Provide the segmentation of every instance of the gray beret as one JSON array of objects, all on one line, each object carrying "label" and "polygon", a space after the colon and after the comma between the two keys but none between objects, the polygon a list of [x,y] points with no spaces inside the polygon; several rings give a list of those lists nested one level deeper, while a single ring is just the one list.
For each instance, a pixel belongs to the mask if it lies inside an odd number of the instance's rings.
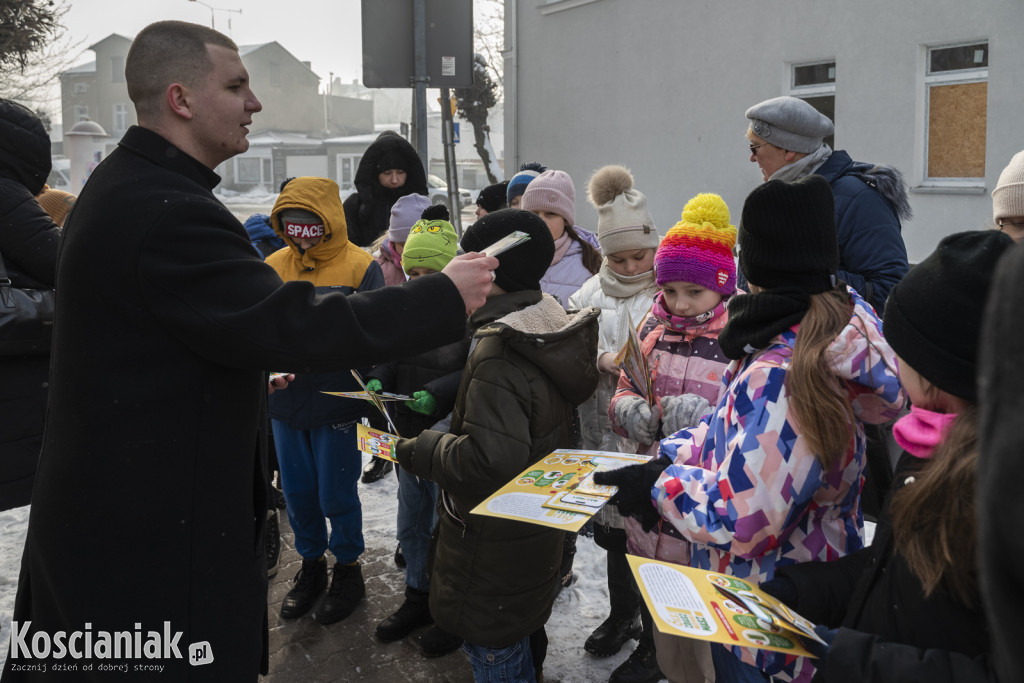
[{"label": "gray beret", "polygon": [[802,99],[789,96],[781,96],[761,102],[749,108],[744,115],[751,120],[749,130],[772,145],[786,150],[803,153],[812,153],[820,147],[825,137],[834,133],[833,122]]}]

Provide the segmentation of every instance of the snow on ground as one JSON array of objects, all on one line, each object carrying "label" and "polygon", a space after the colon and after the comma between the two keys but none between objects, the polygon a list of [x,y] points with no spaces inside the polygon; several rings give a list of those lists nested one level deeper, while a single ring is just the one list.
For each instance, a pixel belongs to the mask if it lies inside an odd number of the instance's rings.
[{"label": "snow on ground", "polygon": [[[544,671],[546,680],[564,683],[588,683],[592,681],[606,681],[612,670],[625,660],[636,645],[635,641],[627,641],[619,655],[604,659],[595,658],[583,650],[584,639],[606,618],[608,609],[604,551],[595,545],[591,538],[579,537],[574,569],[577,577],[573,585],[562,591],[555,603],[552,616],[547,625],[549,649]],[[28,506],[0,512],[0,649],[0,670],[7,656],[10,628],[29,510]],[[393,475],[371,485],[359,485],[366,546],[393,550],[395,542],[397,505],[397,480]]]},{"label": "snow on ground", "polygon": [[0,649],[0,671],[6,660],[10,635],[10,628],[20,569],[20,565],[28,522],[29,505],[0,512]]}]

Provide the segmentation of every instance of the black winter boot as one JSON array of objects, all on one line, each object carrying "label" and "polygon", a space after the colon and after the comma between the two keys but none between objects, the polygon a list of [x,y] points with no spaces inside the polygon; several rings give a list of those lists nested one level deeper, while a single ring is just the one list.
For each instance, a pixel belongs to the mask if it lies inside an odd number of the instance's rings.
[{"label": "black winter boot", "polygon": [[654,683],[665,677],[658,664],[653,636],[653,620],[645,605],[641,605],[641,615],[643,630],[637,647],[627,660],[613,671],[609,679],[609,683]]},{"label": "black winter boot", "polygon": [[332,574],[331,584],[327,594],[314,611],[312,616],[315,621],[324,625],[334,623],[348,617],[365,597],[365,586],[361,570],[361,566],[357,563],[350,565],[339,563],[335,563]]},{"label": "black winter boot", "polygon": [[375,630],[375,635],[381,642],[388,643],[402,639],[418,627],[433,623],[428,604],[429,592],[416,590],[407,586],[405,592],[405,600],[398,610],[379,624]]},{"label": "black winter boot", "polygon": [[368,465],[364,467],[361,479],[362,483],[369,484],[380,480],[394,469],[392,462],[376,457],[372,457]]},{"label": "black winter boot", "polygon": [[327,566],[323,556],[313,559],[304,559],[301,568],[293,580],[295,584],[284,598],[280,612],[280,616],[285,619],[293,619],[301,617],[308,612],[323,593],[327,586]]},{"label": "black winter boot", "polygon": [[585,641],[584,650],[598,657],[606,657],[617,654],[626,640],[640,638],[642,631],[640,612],[640,596],[627,561],[625,553],[609,550],[606,557],[607,571],[607,582],[609,591],[610,615]]},{"label": "black winter boot", "polygon": [[420,637],[419,642],[421,653],[424,657],[429,658],[439,657],[452,653],[462,646],[464,640],[457,635],[446,632],[435,624]]}]

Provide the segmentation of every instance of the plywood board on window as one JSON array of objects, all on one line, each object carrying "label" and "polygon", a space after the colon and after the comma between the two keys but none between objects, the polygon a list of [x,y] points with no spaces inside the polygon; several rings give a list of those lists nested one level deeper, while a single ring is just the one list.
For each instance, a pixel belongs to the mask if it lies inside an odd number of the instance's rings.
[{"label": "plywood board on window", "polygon": [[979,178],[985,175],[986,122],[987,118],[987,82],[934,85],[929,90],[928,169],[928,178]]}]

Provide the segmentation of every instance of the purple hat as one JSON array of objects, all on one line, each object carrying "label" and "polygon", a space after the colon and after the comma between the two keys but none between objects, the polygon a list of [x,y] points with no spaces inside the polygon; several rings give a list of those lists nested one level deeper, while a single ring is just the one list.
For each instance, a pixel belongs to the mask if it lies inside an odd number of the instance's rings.
[{"label": "purple hat", "polygon": [[389,241],[393,243],[405,243],[414,224],[421,219],[423,211],[431,205],[431,199],[425,195],[415,194],[410,194],[401,197],[392,205],[388,235]]}]

